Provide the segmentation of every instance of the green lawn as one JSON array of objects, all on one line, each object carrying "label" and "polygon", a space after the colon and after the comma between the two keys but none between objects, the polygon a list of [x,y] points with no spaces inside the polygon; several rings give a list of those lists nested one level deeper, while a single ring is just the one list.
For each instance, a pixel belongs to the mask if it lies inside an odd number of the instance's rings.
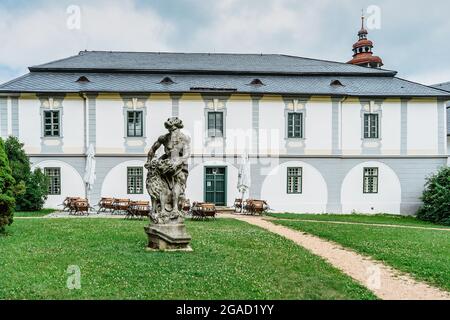
[{"label": "green lawn", "polygon": [[[16,220],[8,230],[8,236],[0,236],[0,266],[2,273],[0,280],[0,299],[375,299],[372,293],[319,258],[286,239],[239,221],[222,219],[210,222],[187,222],[188,229],[193,237],[192,246],[195,252],[179,253],[145,252],[146,236],[143,229],[146,222],[109,219],[32,219],[28,220]],[[81,270],[81,290],[68,290],[66,284],[68,275],[66,271],[69,265],[78,265]]]},{"label": "green lawn", "polygon": [[353,215],[331,214],[319,214],[315,215],[311,214],[274,213],[268,215],[277,218],[299,220],[331,221],[361,223],[376,224],[384,224],[399,225],[423,227],[450,228],[449,226],[438,225],[430,222],[422,221],[412,216],[406,216],[382,214],[373,215],[351,214]]},{"label": "green lawn", "polygon": [[44,209],[44,210],[33,212],[15,212],[14,215],[16,217],[40,217],[45,216],[52,213],[56,211],[57,210],[51,209]]},{"label": "green lawn", "polygon": [[409,273],[418,279],[426,281],[431,284],[450,291],[450,231],[413,229],[403,228],[393,228],[378,226],[352,225],[346,225],[327,223],[319,223],[302,221],[276,220],[275,223],[331,240],[341,244],[356,251],[382,261],[398,269]]}]

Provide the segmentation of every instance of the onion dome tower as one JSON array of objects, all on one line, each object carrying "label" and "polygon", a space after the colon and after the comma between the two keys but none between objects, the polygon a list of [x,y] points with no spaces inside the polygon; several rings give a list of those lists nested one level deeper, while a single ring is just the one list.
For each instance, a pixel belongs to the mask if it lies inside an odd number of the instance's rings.
[{"label": "onion dome tower", "polygon": [[373,42],[367,39],[368,32],[364,25],[365,19],[364,15],[361,16],[362,24],[361,29],[358,33],[359,40],[353,45],[353,59],[348,62],[348,64],[352,64],[365,67],[376,68],[380,68],[383,66],[383,62],[381,58],[373,55]]}]

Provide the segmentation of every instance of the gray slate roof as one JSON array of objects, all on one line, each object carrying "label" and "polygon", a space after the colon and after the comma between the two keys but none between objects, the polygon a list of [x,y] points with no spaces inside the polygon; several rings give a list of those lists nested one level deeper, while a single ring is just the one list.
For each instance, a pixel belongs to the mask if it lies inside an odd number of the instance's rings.
[{"label": "gray slate roof", "polygon": [[[95,73],[32,72],[18,79],[0,87],[0,91],[17,92],[65,92],[69,93],[86,92],[161,92],[165,93],[180,92],[203,92],[218,91],[244,93],[302,94],[326,95],[373,96],[446,96],[450,98],[450,94],[429,87],[393,77],[326,76],[257,76],[265,84],[261,86],[250,85],[255,76],[235,75],[214,75],[162,74]],[[160,83],[160,81],[167,76],[175,82],[169,85]],[[81,75],[88,78],[90,82],[84,83],[77,82]],[[334,80],[339,80],[343,86],[334,86],[330,84]]]},{"label": "gray slate roof", "polygon": [[[282,55],[182,53],[151,53],[105,52],[81,52],[79,55],[29,68],[31,73],[0,86],[0,93],[19,93],[24,92],[41,93],[116,92],[120,93],[177,92],[221,92],[286,94],[305,95],[360,96],[441,97],[450,98],[450,93],[394,77],[396,72],[387,70],[367,68],[341,63]],[[160,84],[161,80],[167,76],[174,80],[173,84]],[[249,85],[256,78],[261,80],[264,85]],[[89,82],[85,83],[76,82],[82,76],[88,77]],[[339,80],[343,85],[330,85],[333,80]]]},{"label": "gray slate roof", "polygon": [[[443,83],[434,85],[432,86],[438,89],[443,90],[450,92],[450,82],[445,82],[447,83]],[[447,112],[447,135],[450,136],[450,103],[448,103]]]},{"label": "gray slate roof", "polygon": [[197,53],[163,53],[141,52],[115,52],[93,51],[81,51],[79,55],[41,65],[30,67],[30,71],[58,71],[62,70],[81,71],[123,71],[134,72],[138,71],[147,72],[208,73],[215,72],[223,73],[296,74],[321,74],[325,73],[340,74],[376,74],[395,75],[394,71],[361,67],[343,63],[276,54],[219,54]]},{"label": "gray slate roof", "polygon": [[436,89],[444,90],[450,92],[450,82],[446,82],[446,83],[437,84],[432,86],[433,87],[438,88]]}]

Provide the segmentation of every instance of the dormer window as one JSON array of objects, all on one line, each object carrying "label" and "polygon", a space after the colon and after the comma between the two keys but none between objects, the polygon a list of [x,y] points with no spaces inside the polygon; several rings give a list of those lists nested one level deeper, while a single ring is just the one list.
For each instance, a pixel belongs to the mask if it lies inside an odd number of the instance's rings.
[{"label": "dormer window", "polygon": [[250,83],[250,85],[255,86],[263,86],[264,84],[261,80],[256,78],[257,79],[252,80]]},{"label": "dormer window", "polygon": [[330,86],[345,86],[340,82],[342,81],[340,81],[336,79],[336,80],[331,81]]},{"label": "dormer window", "polygon": [[82,76],[75,82],[82,83],[87,83],[91,81],[86,77],[86,76]]},{"label": "dormer window", "polygon": [[166,77],[162,79],[160,83],[161,84],[168,85],[176,83],[169,77]]}]

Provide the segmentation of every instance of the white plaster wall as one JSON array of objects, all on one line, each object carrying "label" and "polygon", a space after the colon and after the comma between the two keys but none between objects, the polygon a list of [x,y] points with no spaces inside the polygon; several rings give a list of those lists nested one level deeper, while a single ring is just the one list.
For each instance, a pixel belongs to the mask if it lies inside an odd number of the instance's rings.
[{"label": "white plaster wall", "polygon": [[198,201],[202,202],[205,201],[204,188],[204,183],[205,175],[204,177],[205,167],[209,166],[226,167],[227,169],[227,206],[231,207],[234,203],[234,200],[239,197],[239,193],[237,189],[238,177],[238,168],[232,164],[222,161],[205,161],[205,162],[198,164],[194,167],[190,166],[190,171],[187,183],[186,194],[187,198],[190,199],[191,203]]},{"label": "white plaster wall", "polygon": [[413,154],[437,154],[438,150],[438,124],[437,101],[414,99],[408,102],[408,153]]},{"label": "white plaster wall", "polygon": [[185,131],[188,132],[192,139],[191,144],[191,152],[195,154],[203,154],[204,150],[205,126],[205,120],[204,111],[205,105],[202,100],[200,95],[192,95],[188,96],[183,96],[179,103],[179,117],[183,120],[184,126]]},{"label": "white plaster wall", "polygon": [[39,99],[35,98],[19,98],[19,140],[26,145],[24,148],[27,153],[36,154],[41,152],[41,130],[42,122],[40,112],[40,103]]},{"label": "white plaster wall", "polygon": [[61,168],[61,195],[49,195],[44,207],[54,209],[62,209],[62,206],[58,206],[63,203],[63,202],[66,197],[85,197],[85,187],[83,179],[79,173],[70,165],[64,162],[56,160],[46,160],[32,166],[32,170],[40,167],[43,171],[45,167],[46,168]]},{"label": "white plaster wall", "polygon": [[257,151],[252,151],[252,101],[249,95],[239,98],[231,98],[227,104],[226,137],[226,154],[239,154],[246,151],[250,154]]},{"label": "white plaster wall", "polygon": [[[265,179],[262,186],[261,197],[268,202],[269,206],[276,212],[307,213],[325,213],[327,204],[328,192],[326,183],[321,173],[311,165],[301,161],[291,161],[281,164],[273,169],[269,175]],[[287,194],[287,167],[303,167],[303,194]]]},{"label": "white plaster wall", "polygon": [[153,96],[146,102],[147,108],[147,113],[145,126],[146,126],[147,145],[149,149],[152,145],[159,137],[167,132],[164,125],[168,118],[172,117],[172,102],[169,95],[160,95],[158,96]]},{"label": "white plaster wall", "polygon": [[259,129],[260,127],[260,140],[259,145],[261,154],[266,155],[277,155],[286,153],[285,142],[285,117],[284,113],[285,107],[284,101],[279,97],[268,97],[260,100]]},{"label": "white plaster wall", "polygon": [[97,109],[96,110],[96,118],[97,128],[96,132],[97,138],[97,153],[124,153],[124,138],[125,130],[124,126],[125,124],[123,110],[123,101],[118,98],[103,98],[100,96],[96,102]]},{"label": "white plaster wall", "polygon": [[64,100],[63,103],[62,131],[63,133],[63,152],[71,154],[79,154],[84,152],[84,101],[80,98],[78,99],[70,98]]},{"label": "white plaster wall", "polygon": [[344,102],[342,106],[342,149],[344,154],[361,154],[361,139],[362,135],[361,130],[362,126],[361,111],[361,105],[359,100],[352,99]]},{"label": "white plaster wall", "polygon": [[[383,163],[375,161],[369,161],[356,166],[349,171],[344,180],[341,189],[341,200],[343,213],[350,213],[354,212],[361,213],[372,213],[374,214],[381,213],[400,214],[401,194],[401,184],[395,172],[389,167]],[[378,167],[379,171],[378,194],[364,194],[363,189],[363,173],[364,167]]]},{"label": "white plaster wall", "polygon": [[150,201],[150,197],[147,192],[145,187],[145,183],[147,175],[147,170],[144,168],[144,174],[143,178],[144,186],[144,190],[143,194],[135,195],[128,194],[127,185],[127,167],[144,167],[145,164],[145,161],[135,160],[130,161],[126,161],[114,167],[110,171],[106,176],[103,182],[101,189],[101,196],[104,197],[112,198],[129,199],[135,201]]},{"label": "white plaster wall", "polygon": [[401,146],[401,104],[400,100],[391,100],[389,101],[385,101],[382,105],[382,112],[380,130],[382,141],[382,154],[399,154]]},{"label": "white plaster wall", "polygon": [[330,154],[332,149],[332,104],[331,100],[315,100],[311,101],[306,104],[305,133],[305,152],[308,154]]}]

